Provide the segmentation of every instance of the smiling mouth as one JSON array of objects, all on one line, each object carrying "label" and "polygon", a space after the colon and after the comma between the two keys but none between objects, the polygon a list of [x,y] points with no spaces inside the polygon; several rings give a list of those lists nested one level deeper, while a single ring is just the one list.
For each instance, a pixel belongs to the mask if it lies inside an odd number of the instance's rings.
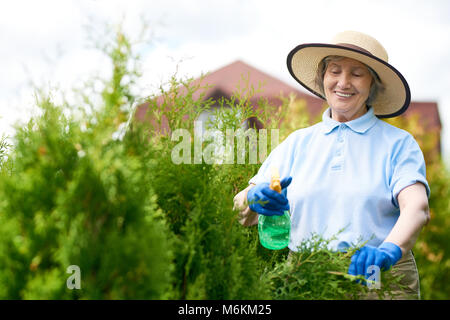
[{"label": "smiling mouth", "polygon": [[344,93],[335,91],[335,94],[340,97],[344,98],[348,98],[354,95],[354,93]]}]

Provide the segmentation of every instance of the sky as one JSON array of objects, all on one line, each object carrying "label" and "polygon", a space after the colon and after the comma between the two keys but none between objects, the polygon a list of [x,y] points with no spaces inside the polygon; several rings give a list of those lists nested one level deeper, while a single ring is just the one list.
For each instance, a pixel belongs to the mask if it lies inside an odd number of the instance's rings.
[{"label": "sky", "polygon": [[108,73],[108,62],[99,51],[92,48],[92,41],[105,23],[114,25],[122,22],[126,33],[138,36],[145,20],[149,27],[140,48],[143,75],[139,84],[144,92],[151,92],[175,74],[180,77],[194,77],[219,68],[239,59],[299,89],[299,85],[290,77],[285,63],[288,52],[299,44],[309,42],[328,42],[336,33],[346,30],[355,30],[369,34],[381,42],[389,54],[389,62],[404,75],[410,85],[413,101],[434,101],[438,103],[442,125],[442,145],[445,159],[450,159],[450,83],[450,0],[316,0],[312,1],[268,0],[97,0],[0,0],[0,134],[13,135],[15,123],[24,123],[36,112],[33,106],[35,86],[60,89],[68,92],[94,74],[102,76]]}]

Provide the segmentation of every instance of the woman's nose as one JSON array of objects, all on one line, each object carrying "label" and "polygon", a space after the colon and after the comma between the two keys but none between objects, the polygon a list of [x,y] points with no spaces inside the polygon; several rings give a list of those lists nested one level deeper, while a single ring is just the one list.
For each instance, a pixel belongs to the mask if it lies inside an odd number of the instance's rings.
[{"label": "woman's nose", "polygon": [[337,84],[338,88],[342,89],[346,89],[350,88],[351,84],[350,83],[350,75],[349,75],[345,73],[343,71],[338,79],[338,80]]}]

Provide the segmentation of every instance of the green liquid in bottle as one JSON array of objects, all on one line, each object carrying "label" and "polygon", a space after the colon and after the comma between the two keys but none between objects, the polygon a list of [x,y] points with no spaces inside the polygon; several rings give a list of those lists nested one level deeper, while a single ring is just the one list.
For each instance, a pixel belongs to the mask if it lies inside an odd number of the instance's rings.
[{"label": "green liquid in bottle", "polygon": [[283,215],[279,216],[271,216],[259,215],[258,222],[258,229],[260,241],[265,248],[273,250],[277,250],[282,249],[288,246],[289,242],[290,234],[290,225],[291,227],[289,211],[285,211]]}]

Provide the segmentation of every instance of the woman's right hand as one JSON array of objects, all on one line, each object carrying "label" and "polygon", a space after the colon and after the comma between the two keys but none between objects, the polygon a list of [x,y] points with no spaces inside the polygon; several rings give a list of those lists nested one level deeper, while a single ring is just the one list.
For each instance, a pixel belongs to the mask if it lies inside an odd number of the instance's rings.
[{"label": "woman's right hand", "polygon": [[249,206],[251,210],[260,214],[268,216],[279,215],[283,215],[285,211],[290,209],[288,201],[286,197],[286,189],[292,181],[292,177],[288,177],[281,180],[280,184],[282,189],[282,193],[279,193],[274,190],[270,189],[269,183],[261,183],[253,187],[248,191],[247,195],[247,199]]}]

